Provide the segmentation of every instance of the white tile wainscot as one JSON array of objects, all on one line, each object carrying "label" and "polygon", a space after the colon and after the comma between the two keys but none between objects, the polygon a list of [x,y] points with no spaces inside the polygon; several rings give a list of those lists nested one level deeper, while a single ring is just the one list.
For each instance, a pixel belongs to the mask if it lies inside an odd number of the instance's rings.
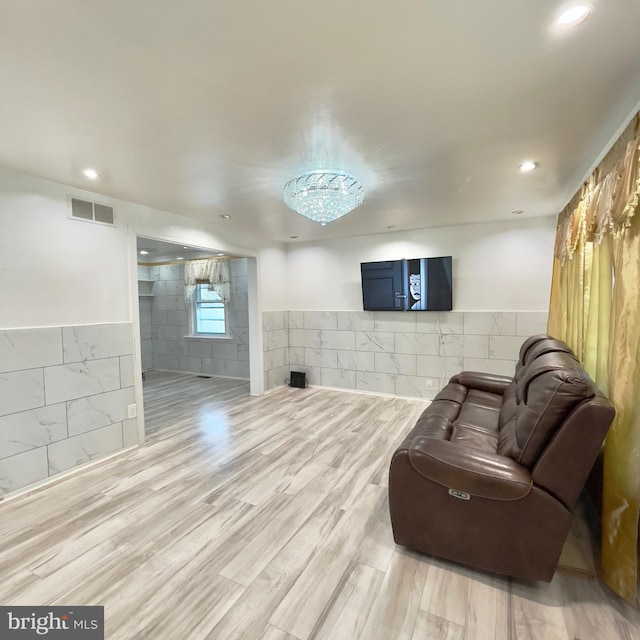
[{"label": "white tile wainscot", "polygon": [[23,329],[4,331],[0,331],[0,373],[28,369],[50,365],[63,364],[63,353],[61,337],[61,329],[56,327],[29,329]]},{"label": "white tile wainscot", "polygon": [[120,363],[118,357],[89,361],[77,362],[45,368],[44,372],[45,384],[45,392],[48,403],[52,403],[84,397],[114,390],[120,387]]},{"label": "white tile wainscot", "polygon": [[132,354],[133,350],[131,324],[110,324],[64,327],[62,331],[63,338],[64,363],[74,363]]},{"label": "white tile wainscot", "polygon": [[123,448],[123,438],[122,423],[117,423],[96,430],[70,437],[66,440],[49,445],[48,458],[49,472],[50,476],[65,471],[80,464],[113,452]]},{"label": "white tile wainscot", "polygon": [[78,399],[67,402],[67,417],[69,437],[127,420],[128,416],[128,405],[135,403],[135,391],[133,386]]},{"label": "white tile wainscot", "polygon": [[127,406],[135,402],[133,363],[132,323],[127,322],[0,331],[0,359],[4,369],[0,374],[0,496],[22,489],[86,462],[137,444],[137,421],[128,419]]},{"label": "white tile wainscot", "polygon": [[45,405],[45,395],[43,379],[43,372],[41,368],[0,373],[0,416],[40,407]]},{"label": "white tile wainscot", "polygon": [[512,336],[516,335],[516,312],[502,312],[498,313],[490,312],[465,312],[463,315],[464,334],[488,336]]},{"label": "white tile wainscot", "polygon": [[10,457],[28,450],[41,447],[51,443],[68,437],[67,424],[67,413],[65,403],[61,403],[0,417],[0,452],[3,457]]},{"label": "white tile wainscot", "polygon": [[[309,384],[416,397],[432,398],[451,376],[465,369],[512,375],[521,343],[529,336],[546,331],[547,311],[477,311],[425,312],[417,313],[348,311],[296,311],[264,311],[263,322],[265,353],[265,384],[267,389],[282,385],[292,369],[306,373]],[[283,329],[288,331],[288,346],[284,347]]]},{"label": "white tile wainscot", "polygon": [[[291,358],[290,354],[291,334],[289,327],[289,311],[270,311],[262,313],[264,370],[264,381],[265,391],[285,384],[285,380],[289,379]],[[305,351],[304,336],[299,336],[299,346],[302,355]],[[297,324],[303,324],[301,311],[297,319]],[[320,343],[319,331],[317,331],[317,347]],[[304,362],[304,354],[299,358]]]}]

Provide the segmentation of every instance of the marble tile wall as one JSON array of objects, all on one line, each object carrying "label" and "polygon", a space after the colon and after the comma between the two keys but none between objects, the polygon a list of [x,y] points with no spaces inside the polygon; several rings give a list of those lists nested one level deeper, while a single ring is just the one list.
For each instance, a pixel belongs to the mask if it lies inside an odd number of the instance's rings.
[{"label": "marble tile wall", "polygon": [[[462,370],[479,370],[505,375],[513,375],[520,346],[526,337],[546,330],[547,312],[453,312],[414,313],[347,311],[273,311],[263,313],[265,361],[265,387],[269,389],[282,384],[291,370],[306,371],[309,384],[417,397],[432,398],[451,376]],[[288,327],[288,345],[284,342],[284,331]],[[284,353],[285,345],[288,346],[288,357]]]},{"label": "marble tile wall", "polygon": [[153,368],[153,356],[151,326],[152,302],[152,287],[153,283],[151,280],[150,267],[138,265],[138,278],[139,300],[140,326],[141,352],[142,362],[142,370],[145,371]]},{"label": "marble tile wall", "polygon": [[283,385],[290,377],[289,354],[289,330],[288,325],[290,312],[284,311],[263,312],[262,318],[263,328],[264,375],[265,391]]},{"label": "marble tile wall", "polygon": [[136,419],[128,419],[128,405],[135,404],[132,323],[106,324],[7,330],[0,331],[0,495],[4,495],[138,442]]},{"label": "marble tile wall", "polygon": [[227,306],[229,338],[200,338],[190,337],[190,315],[184,299],[184,278],[182,265],[166,265],[149,268],[149,277],[152,281],[149,331],[150,337],[153,368],[168,370],[245,379],[249,379],[249,336],[247,259],[238,259],[229,261],[231,284],[231,300]]}]

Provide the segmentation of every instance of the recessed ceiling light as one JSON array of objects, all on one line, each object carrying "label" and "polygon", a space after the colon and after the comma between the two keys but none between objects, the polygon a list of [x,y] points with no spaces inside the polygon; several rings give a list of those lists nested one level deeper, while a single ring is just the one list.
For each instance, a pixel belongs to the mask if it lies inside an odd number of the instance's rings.
[{"label": "recessed ceiling light", "polygon": [[524,210],[515,210],[511,212],[515,215],[520,215],[524,213]]},{"label": "recessed ceiling light", "polygon": [[581,5],[577,5],[563,12],[556,21],[556,24],[562,27],[569,28],[577,26],[584,22],[590,14],[590,10],[587,6]]},{"label": "recessed ceiling light", "polygon": [[188,249],[191,247],[183,246],[183,249]]},{"label": "recessed ceiling light", "polygon": [[520,171],[524,172],[528,172],[533,170],[537,168],[538,166],[539,165],[535,162],[531,161],[525,161],[519,166]]},{"label": "recessed ceiling light", "polygon": [[139,251],[139,254],[142,255],[148,255],[149,253],[149,251],[143,249]]},{"label": "recessed ceiling light", "polygon": [[221,214],[218,216],[222,219],[226,220],[230,219],[230,215],[226,214]]},{"label": "recessed ceiling light", "polygon": [[179,256],[175,258],[178,260],[183,260],[186,258]]},{"label": "recessed ceiling light", "polygon": [[223,256],[226,254],[222,253],[218,253],[217,256]]},{"label": "recessed ceiling light", "polygon": [[86,178],[90,180],[98,180],[101,176],[96,170],[91,168],[87,168],[82,171],[82,175]]}]

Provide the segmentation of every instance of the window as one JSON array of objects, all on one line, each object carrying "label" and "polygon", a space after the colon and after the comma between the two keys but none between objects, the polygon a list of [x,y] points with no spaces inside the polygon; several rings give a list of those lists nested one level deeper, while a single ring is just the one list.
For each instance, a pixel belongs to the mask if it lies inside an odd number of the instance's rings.
[{"label": "window", "polygon": [[221,335],[226,335],[226,319],[225,306],[217,292],[213,290],[209,284],[197,284],[194,295],[194,334]]}]

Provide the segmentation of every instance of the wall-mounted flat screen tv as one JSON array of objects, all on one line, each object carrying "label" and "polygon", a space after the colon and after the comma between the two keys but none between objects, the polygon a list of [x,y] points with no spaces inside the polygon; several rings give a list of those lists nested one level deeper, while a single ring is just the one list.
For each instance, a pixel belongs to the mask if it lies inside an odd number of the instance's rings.
[{"label": "wall-mounted flat screen tv", "polygon": [[361,263],[361,270],[363,305],[364,310],[431,311],[447,311],[452,309],[452,256],[430,258],[410,259]]}]

